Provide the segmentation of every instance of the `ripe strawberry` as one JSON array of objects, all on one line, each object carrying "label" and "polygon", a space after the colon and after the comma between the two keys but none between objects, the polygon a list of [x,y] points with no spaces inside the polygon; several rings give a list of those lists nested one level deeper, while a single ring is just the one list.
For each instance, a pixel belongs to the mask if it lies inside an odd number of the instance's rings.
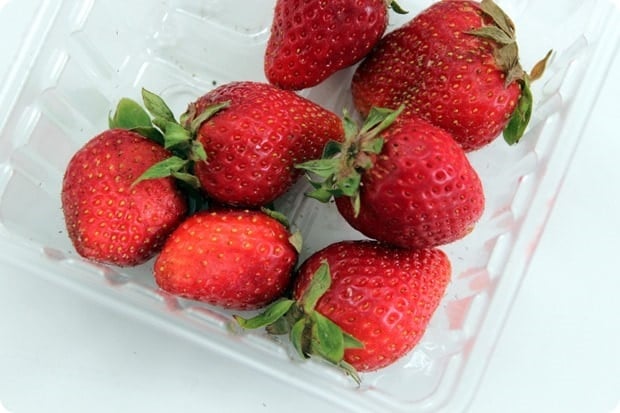
[{"label": "ripe strawberry", "polygon": [[352,88],[355,105],[362,114],[367,114],[372,106],[395,109],[404,103],[407,107],[404,116],[413,113],[450,132],[458,143],[467,151],[475,150],[491,142],[503,131],[506,141],[511,144],[516,143],[524,133],[532,111],[532,96],[528,86],[531,81],[541,76],[548,56],[535,66],[531,74],[525,73],[519,62],[514,23],[492,0],[484,0],[480,3],[466,0],[447,0],[435,3],[400,28],[386,35],[353,75]]},{"label": "ripe strawberry", "polygon": [[187,203],[171,178],[166,178],[135,182],[146,169],[170,156],[169,152],[135,132],[119,129],[110,129],[93,138],[72,157],[64,175],[61,198],[63,211],[69,236],[78,253],[82,256],[95,261],[123,266],[137,265],[149,259],[160,249],[169,233],[182,221],[187,211]]},{"label": "ripe strawberry", "polygon": [[[308,195],[325,202],[334,195],[339,212],[355,228],[368,237],[404,248],[428,248],[456,241],[469,233],[483,212],[485,201],[482,185],[478,175],[469,162],[465,154],[448,133],[415,116],[393,118],[399,111],[372,109],[366,124],[358,136],[352,126],[346,128],[352,131],[343,145],[334,144],[326,152],[326,159],[309,162],[298,166],[327,178],[324,183],[314,183],[316,190]],[[382,131],[382,137],[376,137]]]},{"label": "ripe strawberry", "polygon": [[300,175],[293,165],[318,157],[328,140],[342,140],[344,134],[340,117],[293,92],[281,90],[268,84],[249,82],[235,82],[220,87],[208,93],[197,101],[189,111],[199,113],[207,107],[226,101],[230,101],[230,106],[204,122],[197,131],[197,138],[206,150],[206,161],[196,163],[195,172],[203,189],[214,199],[222,203],[238,206],[254,207],[265,205],[284,193]]},{"label": "ripe strawberry", "polygon": [[209,92],[190,105],[177,123],[170,110],[160,98],[147,91],[143,92],[145,104],[154,117],[153,121],[163,132],[163,139],[165,146],[175,151],[176,156],[147,173],[146,177],[158,177],[172,174],[201,189],[215,202],[232,206],[254,208],[268,204],[288,190],[301,174],[293,167],[297,163],[317,157],[328,140],[343,140],[342,123],[337,115],[290,91],[282,90],[265,83],[242,81],[223,85]]},{"label": "ripe strawberry", "polygon": [[437,249],[408,250],[398,249],[373,241],[341,241],[330,245],[309,257],[301,266],[294,284],[293,299],[281,299],[254,318],[247,320],[237,316],[237,320],[243,328],[255,328],[266,325],[269,332],[276,334],[290,333],[291,341],[302,357],[317,355],[343,368],[359,381],[354,371],[373,371],[387,366],[405,355],[419,342],[443,296],[451,276],[451,264],[446,254]]},{"label": "ripe strawberry", "polygon": [[355,64],[368,53],[385,32],[388,21],[388,7],[399,13],[405,13],[394,0],[311,0],[302,2],[290,0],[278,0],[275,7],[270,36],[265,53],[264,67],[267,78],[271,83],[285,89],[297,90],[315,86],[337,71]]},{"label": "ripe strawberry", "polygon": [[282,296],[289,283],[298,254],[295,242],[285,225],[266,213],[258,211],[224,209],[212,211],[200,211],[190,217],[172,233],[155,263],[154,270],[155,279],[160,288],[172,294],[205,302],[222,307],[242,310],[259,308]]}]

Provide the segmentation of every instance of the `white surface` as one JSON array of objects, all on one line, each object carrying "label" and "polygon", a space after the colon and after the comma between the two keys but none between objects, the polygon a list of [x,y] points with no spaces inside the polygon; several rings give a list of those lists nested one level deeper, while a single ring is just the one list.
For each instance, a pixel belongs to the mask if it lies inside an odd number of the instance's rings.
[{"label": "white surface", "polygon": [[[616,212],[620,206],[620,170],[616,161],[620,146],[615,126],[620,90],[620,58],[616,58],[609,79],[614,82],[606,87],[592,113],[590,121],[547,226],[478,392],[470,407],[470,412],[612,412],[620,401],[620,330],[617,325],[620,303],[616,296],[620,288],[620,272],[614,258],[620,243],[620,217]],[[201,348],[137,320],[124,318],[112,308],[98,305],[84,297],[4,265],[0,271],[0,401],[10,412],[133,412],[137,411],[236,412],[332,411],[329,406],[228,360],[223,360]],[[0,1],[0,79],[3,79],[29,22],[28,2]]]}]

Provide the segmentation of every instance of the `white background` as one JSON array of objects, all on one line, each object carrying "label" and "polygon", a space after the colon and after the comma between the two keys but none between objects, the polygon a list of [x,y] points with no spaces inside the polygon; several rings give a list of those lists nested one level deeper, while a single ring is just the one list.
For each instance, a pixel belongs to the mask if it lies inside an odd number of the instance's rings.
[{"label": "white background", "polygon": [[[487,372],[469,410],[475,413],[497,412],[512,413],[520,412],[607,413],[620,411],[620,270],[616,260],[620,247],[620,135],[618,131],[620,84],[620,58],[616,57],[609,76],[563,185],[552,214],[493,355]],[[228,360],[223,360],[199,347],[105,307],[4,264],[0,264],[0,413],[4,407],[13,413],[50,412],[286,412],[335,411],[327,405]],[[0,80],[4,77],[29,22],[26,2],[0,0]],[[609,39],[609,44],[616,44],[618,39]]]}]

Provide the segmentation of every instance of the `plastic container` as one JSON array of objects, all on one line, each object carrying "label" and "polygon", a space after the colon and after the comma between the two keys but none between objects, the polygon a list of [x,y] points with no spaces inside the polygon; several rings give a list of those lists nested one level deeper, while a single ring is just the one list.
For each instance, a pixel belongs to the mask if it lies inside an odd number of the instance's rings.
[{"label": "plastic container", "polygon": [[[507,0],[498,2],[516,22],[523,66],[530,67],[551,48],[556,52],[543,79],[534,84],[535,111],[527,134],[516,147],[508,147],[501,139],[469,156],[481,176],[487,193],[487,210],[474,232],[461,241],[444,247],[454,263],[453,282],[420,344],[398,363],[375,373],[363,374],[361,387],[332,368],[315,361],[299,361],[286,344],[261,332],[241,333],[229,330],[230,313],[196,302],[174,298],[157,289],[151,275],[152,261],[137,268],[122,269],[89,263],[75,254],[66,234],[60,204],[61,179],[68,160],[83,143],[106,127],[108,114],[122,96],[138,100],[141,86],[162,94],[178,116],[197,96],[220,84],[235,80],[264,80],[262,60],[272,15],[274,0],[246,0],[241,8],[225,0],[145,2],[44,0],[0,94],[0,244],[2,260],[27,269],[99,302],[105,303],[261,371],[356,412],[452,412],[464,409],[474,394],[537,243],[588,116],[588,112],[607,76],[606,68],[618,45],[602,47],[606,39],[617,39],[620,26],[617,10],[607,1],[566,0],[551,3],[526,0]],[[334,207],[304,198],[305,183],[301,182],[277,203],[307,238],[302,258],[335,240],[361,238],[338,215]],[[344,70],[317,87],[300,93],[337,112],[351,105],[348,87],[352,70]],[[432,3],[428,1],[401,0],[411,15],[403,17],[391,16],[392,29]]]}]

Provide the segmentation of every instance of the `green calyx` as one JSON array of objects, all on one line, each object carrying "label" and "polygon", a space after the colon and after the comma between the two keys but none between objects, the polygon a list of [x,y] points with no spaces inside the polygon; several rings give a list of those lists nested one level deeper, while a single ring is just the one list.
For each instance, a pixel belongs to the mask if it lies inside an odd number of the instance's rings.
[{"label": "green calyx", "polygon": [[329,288],[331,284],[331,276],[328,263],[324,261],[319,267],[302,296],[298,301],[286,298],[282,298],[274,302],[258,315],[248,319],[235,315],[235,319],[240,326],[245,329],[254,329],[264,327],[268,333],[276,335],[288,334],[292,344],[299,356],[306,359],[312,356],[317,356],[338,367],[348,374],[359,384],[361,380],[355,369],[343,359],[345,350],[349,348],[363,348],[363,343],[342,330],[339,326],[323,315],[315,310],[317,303]]},{"label": "green calyx", "polygon": [[[307,172],[309,181],[315,190],[305,194],[322,202],[327,202],[333,197],[348,196],[351,200],[355,215],[358,215],[360,208],[360,197],[359,190],[363,173],[373,167],[373,157],[381,153],[384,141],[380,134],[392,124],[400,113],[405,109],[403,105],[399,109],[395,110],[373,107],[361,128],[345,113],[343,123],[345,134],[344,142],[329,141],[325,146],[321,158],[297,164],[296,168],[301,169]],[[320,179],[314,181],[310,174]]]},{"label": "green calyx", "polygon": [[493,24],[469,31],[468,34],[493,40],[498,46],[495,52],[495,62],[506,74],[505,84],[508,85],[515,81],[519,82],[521,89],[521,96],[511,117],[503,133],[505,141],[510,145],[516,144],[524,134],[531,117],[533,105],[533,98],[530,88],[530,83],[543,75],[546,65],[552,53],[550,50],[544,58],[537,62],[529,74],[523,69],[519,61],[519,52],[516,40],[515,25],[508,15],[492,0],[481,0],[480,9],[493,20]]},{"label": "green calyx", "polygon": [[191,105],[187,112],[181,116],[181,120],[177,121],[169,107],[161,97],[143,88],[142,93],[144,108],[138,103],[128,98],[124,98],[120,100],[113,115],[109,116],[109,128],[119,128],[134,131],[164,147],[172,152],[173,156],[152,166],[133,182],[133,186],[146,179],[154,179],[172,176],[193,190],[197,190],[200,186],[198,179],[193,174],[193,163],[206,160],[207,155],[203,146],[196,138],[197,131],[202,123],[219,111],[229,106],[229,101],[208,107],[200,113],[196,113],[195,106]]}]

